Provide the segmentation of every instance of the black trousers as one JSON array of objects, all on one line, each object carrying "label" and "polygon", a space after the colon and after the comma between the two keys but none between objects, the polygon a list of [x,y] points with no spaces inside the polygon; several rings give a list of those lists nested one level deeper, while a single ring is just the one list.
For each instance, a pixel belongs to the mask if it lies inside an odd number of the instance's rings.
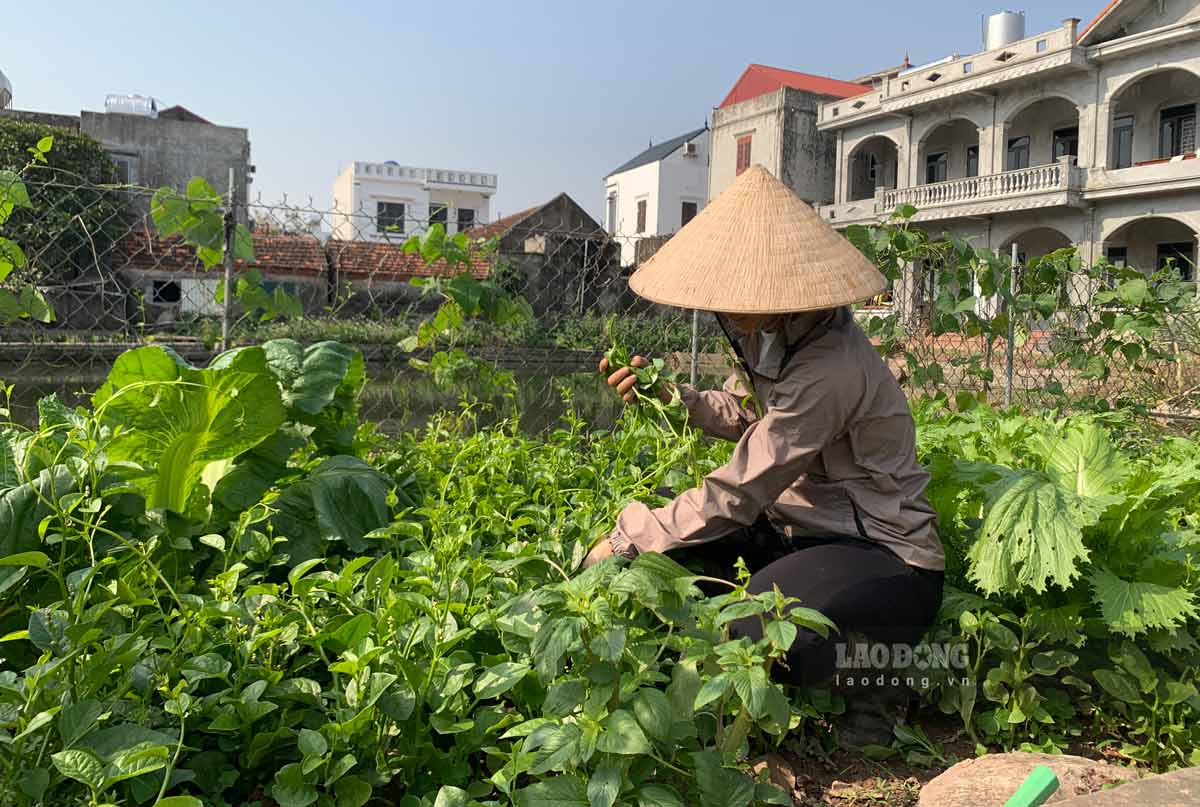
[{"label": "black trousers", "polygon": [[[772,676],[782,682],[808,686],[828,681],[838,669],[839,660],[852,655],[846,641],[853,636],[888,645],[918,643],[936,616],[942,600],[943,573],[909,566],[883,545],[858,536],[831,536],[819,538],[789,539],[777,532],[764,518],[754,526],[713,542],[678,553],[676,559],[707,576],[734,581],[736,559],[741,556],[752,575],[747,589],[753,594],[772,590],[776,585],[785,596],[798,598],[802,606],[818,610],[835,623],[840,630],[826,638],[802,628],[787,655],[786,668],[776,663]],[[732,635],[761,639],[761,621],[756,617],[739,620],[731,624]],[[724,587],[708,584],[701,586],[710,594],[722,593]]]}]

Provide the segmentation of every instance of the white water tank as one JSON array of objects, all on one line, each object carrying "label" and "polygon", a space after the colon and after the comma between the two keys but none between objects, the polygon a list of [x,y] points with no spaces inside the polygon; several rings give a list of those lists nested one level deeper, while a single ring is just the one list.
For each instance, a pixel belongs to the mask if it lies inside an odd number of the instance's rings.
[{"label": "white water tank", "polygon": [[105,100],[105,113],[116,113],[136,115],[153,118],[157,118],[160,105],[156,98],[133,94],[128,95],[108,94]]},{"label": "white water tank", "polygon": [[988,51],[998,49],[1025,38],[1025,12],[1001,11],[985,18],[983,22],[983,30],[984,50]]},{"label": "white water tank", "polygon": [[12,101],[12,84],[0,70],[0,109],[6,109],[11,107]]}]

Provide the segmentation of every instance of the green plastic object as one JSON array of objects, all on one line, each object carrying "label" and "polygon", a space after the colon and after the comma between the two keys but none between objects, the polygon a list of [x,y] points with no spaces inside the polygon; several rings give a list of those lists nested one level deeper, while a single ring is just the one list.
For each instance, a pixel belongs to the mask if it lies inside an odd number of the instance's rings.
[{"label": "green plastic object", "polygon": [[1041,807],[1059,787],[1059,781],[1052,769],[1046,766],[1039,766],[1034,768],[1013,796],[1006,801],[1004,807]]}]

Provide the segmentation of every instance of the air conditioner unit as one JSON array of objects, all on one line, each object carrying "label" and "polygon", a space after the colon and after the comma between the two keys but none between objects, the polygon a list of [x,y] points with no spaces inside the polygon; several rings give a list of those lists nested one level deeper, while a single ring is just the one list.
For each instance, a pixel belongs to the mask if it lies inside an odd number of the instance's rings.
[{"label": "air conditioner unit", "polygon": [[692,157],[696,156],[697,152],[696,144],[692,142],[684,143],[683,152],[683,156]]}]

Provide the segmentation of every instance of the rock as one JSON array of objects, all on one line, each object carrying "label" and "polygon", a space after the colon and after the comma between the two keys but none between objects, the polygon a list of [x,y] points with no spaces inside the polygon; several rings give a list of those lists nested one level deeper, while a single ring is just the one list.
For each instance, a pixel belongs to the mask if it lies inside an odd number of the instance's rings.
[{"label": "rock", "polygon": [[1061,803],[1061,807],[1143,807],[1148,804],[1157,807],[1192,807],[1200,803],[1200,768],[1187,768],[1168,773],[1149,777],[1108,790],[1069,799]]},{"label": "rock", "polygon": [[1075,756],[1016,752],[990,755],[960,762],[933,779],[921,791],[917,807],[1002,807],[1036,766],[1045,765],[1051,768],[1059,779],[1060,787],[1046,803],[1053,803],[1100,790],[1105,785],[1137,778],[1136,773],[1110,764]]}]

